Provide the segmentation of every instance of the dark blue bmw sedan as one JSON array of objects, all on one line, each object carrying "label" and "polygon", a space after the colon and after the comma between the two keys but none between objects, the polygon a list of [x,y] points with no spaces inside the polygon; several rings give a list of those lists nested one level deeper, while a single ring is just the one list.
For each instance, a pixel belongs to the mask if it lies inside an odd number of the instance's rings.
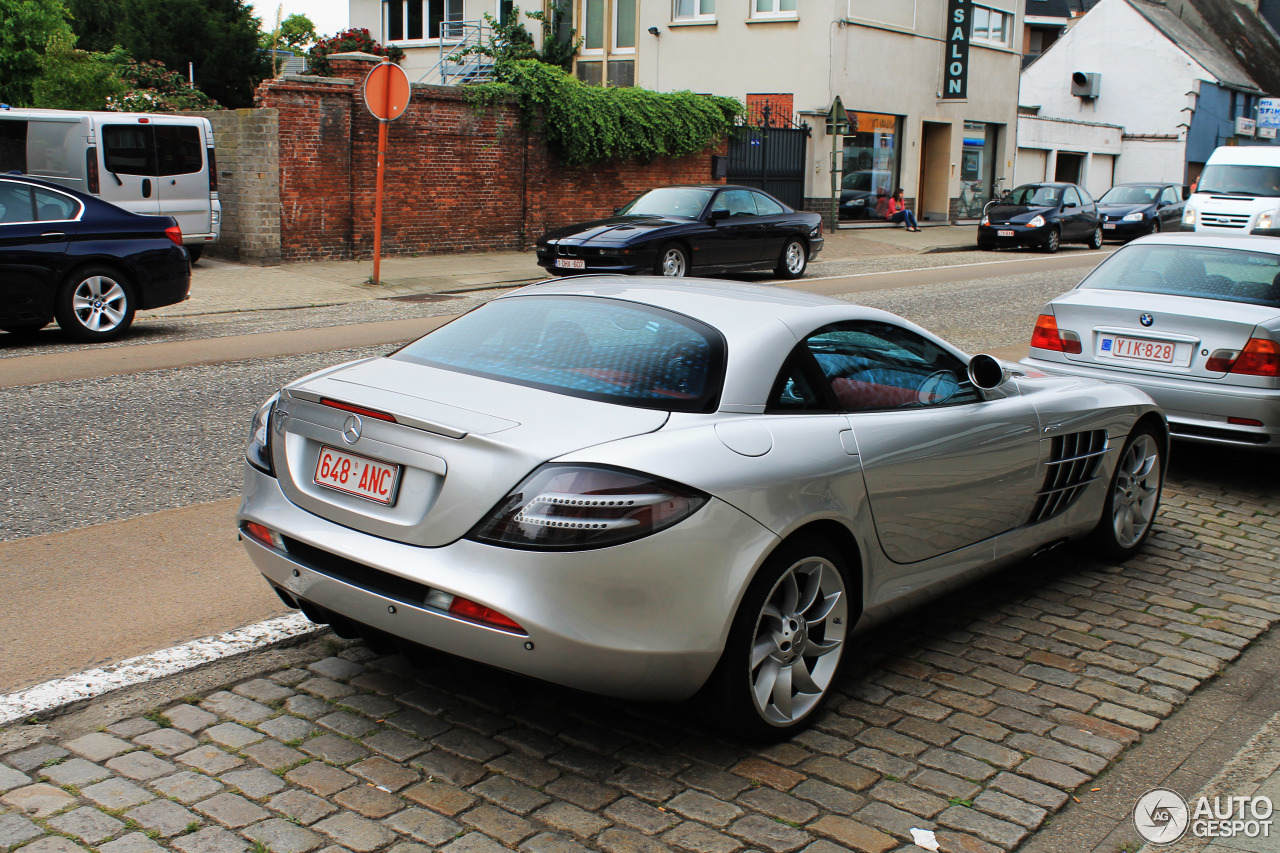
[{"label": "dark blue bmw sedan", "polygon": [[190,263],[179,228],[173,217],[139,215],[77,191],[18,175],[0,175],[0,329],[15,334],[31,334],[55,319],[70,339],[87,342],[107,341],[126,332],[137,311],[161,307],[187,300],[190,288]]}]

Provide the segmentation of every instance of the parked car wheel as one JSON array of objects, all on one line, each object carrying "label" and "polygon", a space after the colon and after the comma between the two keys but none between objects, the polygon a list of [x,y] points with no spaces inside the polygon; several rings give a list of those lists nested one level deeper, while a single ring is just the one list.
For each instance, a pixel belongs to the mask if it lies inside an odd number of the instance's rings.
[{"label": "parked car wheel", "polygon": [[738,736],[759,740],[780,740],[803,728],[824,702],[838,673],[848,628],[858,615],[849,613],[850,578],[846,558],[833,544],[816,535],[787,542],[768,558],[742,599],[720,662],[703,693],[717,723],[727,723]]},{"label": "parked car wheel", "polygon": [[655,271],[656,275],[671,277],[686,277],[689,273],[689,265],[688,256],[684,248],[676,244],[668,244],[661,250]]},{"label": "parked car wheel", "polygon": [[1091,535],[1091,541],[1096,551],[1109,559],[1125,560],[1140,548],[1150,533],[1159,504],[1164,470],[1163,442],[1152,427],[1142,424],[1127,438],[1110,484],[1110,488],[1098,526]]},{"label": "parked car wheel", "polygon": [[1044,239],[1041,245],[1042,251],[1052,254],[1059,250],[1061,241],[1060,232],[1057,228],[1052,228]]},{"label": "parked car wheel", "polygon": [[1156,234],[1160,233],[1162,229],[1161,223],[1160,219],[1157,217],[1152,219],[1152,228],[1151,233]]},{"label": "parked car wheel", "polygon": [[787,242],[782,251],[775,272],[779,277],[787,279],[795,279],[803,276],[807,267],[808,254],[803,242],[798,239],[792,239]]},{"label": "parked car wheel", "polygon": [[55,308],[58,324],[68,336],[78,341],[97,342],[113,339],[126,331],[133,321],[135,309],[132,287],[122,274],[108,267],[92,266],[79,269],[68,279],[59,292]]},{"label": "parked car wheel", "polygon": [[199,261],[203,253],[204,245],[191,245],[186,247],[191,263],[194,264]]},{"label": "parked car wheel", "polygon": [[1101,248],[1103,244],[1103,234],[1101,226],[1096,226],[1088,243],[1089,247],[1096,250]]}]

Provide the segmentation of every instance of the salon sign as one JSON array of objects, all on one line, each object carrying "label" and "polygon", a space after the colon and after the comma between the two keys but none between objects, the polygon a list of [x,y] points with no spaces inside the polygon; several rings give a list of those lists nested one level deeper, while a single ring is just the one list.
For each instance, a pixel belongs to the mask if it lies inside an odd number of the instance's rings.
[{"label": "salon sign", "polygon": [[969,38],[971,27],[971,0],[949,0],[946,27],[943,88],[942,99],[967,99],[967,74],[969,58]]}]

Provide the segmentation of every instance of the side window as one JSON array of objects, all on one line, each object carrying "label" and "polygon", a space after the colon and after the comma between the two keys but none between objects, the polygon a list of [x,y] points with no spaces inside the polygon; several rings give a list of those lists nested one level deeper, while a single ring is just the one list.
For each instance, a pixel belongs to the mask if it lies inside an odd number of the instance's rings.
[{"label": "side window", "polygon": [[823,391],[815,386],[808,371],[804,367],[807,358],[803,344],[790,355],[780,372],[771,392],[766,411],[770,413],[805,412],[823,412],[831,411]]},{"label": "side window", "polygon": [[36,210],[39,221],[62,221],[74,219],[79,211],[80,205],[71,197],[39,188],[33,188]]},{"label": "side window", "polygon": [[1074,188],[1067,188],[1064,197],[1064,207],[1074,204],[1078,206],[1080,203],[1080,197]]},{"label": "side window", "polygon": [[107,172],[153,177],[157,175],[152,130],[151,126],[123,125],[107,125],[102,127],[102,136],[105,168]]},{"label": "side window", "polygon": [[24,120],[0,120],[0,172],[17,171],[23,173],[27,172],[27,140],[28,122]]},{"label": "side window", "polygon": [[200,172],[203,166],[203,145],[199,128],[188,126],[167,126],[159,125],[154,128],[158,175],[167,176],[189,174]]},{"label": "side window", "polygon": [[775,215],[784,213],[782,206],[769,197],[759,193],[752,193],[756,208],[756,212],[760,215]]},{"label": "side window", "polygon": [[728,210],[731,218],[756,215],[756,206],[753,198],[754,194],[746,190],[726,190],[719,194],[712,206],[712,211],[719,210]]},{"label": "side window", "polygon": [[10,224],[31,222],[35,220],[31,190],[27,185],[8,182],[0,182],[0,224]]},{"label": "side window", "polygon": [[1095,204],[1095,201],[1085,188],[1081,187],[1079,189],[1079,193],[1082,198],[1084,206],[1091,206]]},{"label": "side window", "polygon": [[1180,192],[1174,187],[1166,187],[1162,194],[1161,200],[1168,204],[1175,204],[1181,202],[1182,200]]},{"label": "side window", "polygon": [[867,321],[827,327],[811,335],[805,343],[827,379],[841,411],[854,412],[904,408],[921,408],[977,402],[980,398],[968,380],[966,364],[943,348],[913,332],[891,324]]}]

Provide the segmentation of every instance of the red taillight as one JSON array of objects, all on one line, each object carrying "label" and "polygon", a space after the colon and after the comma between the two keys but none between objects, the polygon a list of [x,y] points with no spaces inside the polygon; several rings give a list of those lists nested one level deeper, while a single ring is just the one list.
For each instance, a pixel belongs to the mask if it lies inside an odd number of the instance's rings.
[{"label": "red taillight", "polygon": [[1216,350],[1206,362],[1206,371],[1272,377],[1280,376],[1280,345],[1273,341],[1267,339],[1251,338],[1242,351],[1223,349]]},{"label": "red taillight", "polygon": [[1228,423],[1234,425],[1261,427],[1264,425],[1262,421],[1256,419],[1239,417],[1228,417]]},{"label": "red taillight", "polygon": [[523,634],[527,633],[520,625],[503,614],[499,612],[464,598],[454,596],[448,608],[448,612],[453,615],[490,626]]},{"label": "red taillight", "polygon": [[396,419],[390,414],[345,403],[328,398],[322,398],[319,402],[323,405],[345,411],[355,414],[389,422],[396,423]]},{"label": "red taillight", "polygon": [[87,191],[91,194],[97,195],[100,191],[99,172],[96,147],[89,147],[86,153],[86,181]]},{"label": "red taillight", "polygon": [[215,150],[212,146],[207,149],[207,163],[209,174],[209,192],[218,192],[217,175],[217,171]]},{"label": "red taillight", "polygon": [[180,246],[182,245],[183,237],[179,226],[175,225],[165,229],[165,234],[175,245]]},{"label": "red taillight", "polygon": [[1082,346],[1078,336],[1070,332],[1060,333],[1054,315],[1048,314],[1040,314],[1037,320],[1031,340],[1030,347],[1073,354],[1082,353]]},{"label": "red taillight", "polygon": [[1280,376],[1280,347],[1273,341],[1265,339],[1251,338],[1231,368],[1230,373],[1238,374],[1275,377]]}]

